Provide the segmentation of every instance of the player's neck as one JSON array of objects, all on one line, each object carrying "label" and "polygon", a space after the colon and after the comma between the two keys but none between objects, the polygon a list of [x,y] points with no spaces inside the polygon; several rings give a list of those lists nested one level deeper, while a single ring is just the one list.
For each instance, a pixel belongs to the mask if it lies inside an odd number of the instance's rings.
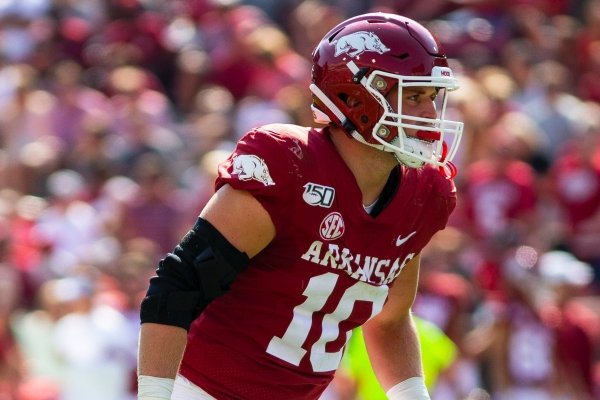
[{"label": "player's neck", "polygon": [[391,153],[387,153],[361,143],[350,137],[340,129],[331,129],[331,136],[334,146],[353,174],[360,189],[363,196],[363,204],[370,204],[376,200],[379,196],[388,179],[390,172],[398,165],[396,160]]}]

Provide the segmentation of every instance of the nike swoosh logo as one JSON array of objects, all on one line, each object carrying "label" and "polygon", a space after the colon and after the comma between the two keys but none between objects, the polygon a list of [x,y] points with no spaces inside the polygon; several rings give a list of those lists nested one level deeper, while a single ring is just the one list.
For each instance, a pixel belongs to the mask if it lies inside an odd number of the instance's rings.
[{"label": "nike swoosh logo", "polygon": [[411,233],[403,238],[400,235],[396,240],[396,246],[398,247],[405,243],[405,242],[415,234],[416,234],[416,230]]}]

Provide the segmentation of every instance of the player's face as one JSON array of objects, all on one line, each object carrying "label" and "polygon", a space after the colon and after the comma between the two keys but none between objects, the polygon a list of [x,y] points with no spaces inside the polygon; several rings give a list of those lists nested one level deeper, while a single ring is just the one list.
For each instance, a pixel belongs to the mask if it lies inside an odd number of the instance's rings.
[{"label": "player's face", "polygon": [[[425,86],[421,87],[404,87],[402,93],[402,114],[417,117],[435,119],[437,116],[436,106],[435,101],[438,94],[438,89],[433,87]],[[396,86],[388,95],[387,98],[392,108],[397,109],[398,94],[397,93],[398,90]],[[405,133],[409,136],[415,136],[416,129],[409,129],[405,128]],[[418,121],[414,124],[420,124]]]}]

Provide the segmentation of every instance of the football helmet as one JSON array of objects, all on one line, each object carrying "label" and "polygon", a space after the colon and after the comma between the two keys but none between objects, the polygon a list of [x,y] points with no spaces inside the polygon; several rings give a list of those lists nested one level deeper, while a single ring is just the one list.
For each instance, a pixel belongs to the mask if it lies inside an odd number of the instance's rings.
[{"label": "football helmet", "polygon": [[[427,163],[444,167],[452,160],[458,148],[463,129],[463,122],[446,120],[447,93],[458,88],[458,83],[448,65],[447,58],[437,39],[422,25],[406,17],[385,13],[369,13],[348,19],[330,30],[313,51],[312,81],[310,88],[313,95],[312,111],[316,122],[326,124],[333,123],[342,127],[356,140],[384,151],[393,152],[398,161],[411,167],[419,167]],[[405,87],[434,87],[438,92],[436,99],[436,119],[402,114],[402,94]],[[393,109],[387,97],[394,87],[398,87],[397,109]],[[360,100],[360,105],[349,106],[346,100],[350,97]],[[405,129],[413,132],[409,137]]]}]

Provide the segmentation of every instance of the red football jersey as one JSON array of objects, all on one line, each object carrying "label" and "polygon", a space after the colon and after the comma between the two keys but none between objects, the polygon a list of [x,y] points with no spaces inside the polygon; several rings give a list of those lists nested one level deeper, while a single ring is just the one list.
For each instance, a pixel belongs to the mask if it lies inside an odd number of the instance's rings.
[{"label": "red football jersey", "polygon": [[390,202],[375,218],[363,210],[361,193],[353,175],[335,149],[327,131],[279,124],[270,125],[251,131],[242,138],[229,159],[220,166],[216,187],[227,185],[252,193],[268,212],[276,228],[276,237],[262,252],[250,260],[249,268],[238,276],[226,294],[212,302],[191,327],[188,344],[181,367],[182,374],[219,400],[317,399],[333,377],[353,328],[361,325],[380,311],[387,297],[389,287],[407,262],[419,253],[435,232],[444,228],[456,202],[454,183],[435,168],[414,169],[401,167],[399,188]]}]

